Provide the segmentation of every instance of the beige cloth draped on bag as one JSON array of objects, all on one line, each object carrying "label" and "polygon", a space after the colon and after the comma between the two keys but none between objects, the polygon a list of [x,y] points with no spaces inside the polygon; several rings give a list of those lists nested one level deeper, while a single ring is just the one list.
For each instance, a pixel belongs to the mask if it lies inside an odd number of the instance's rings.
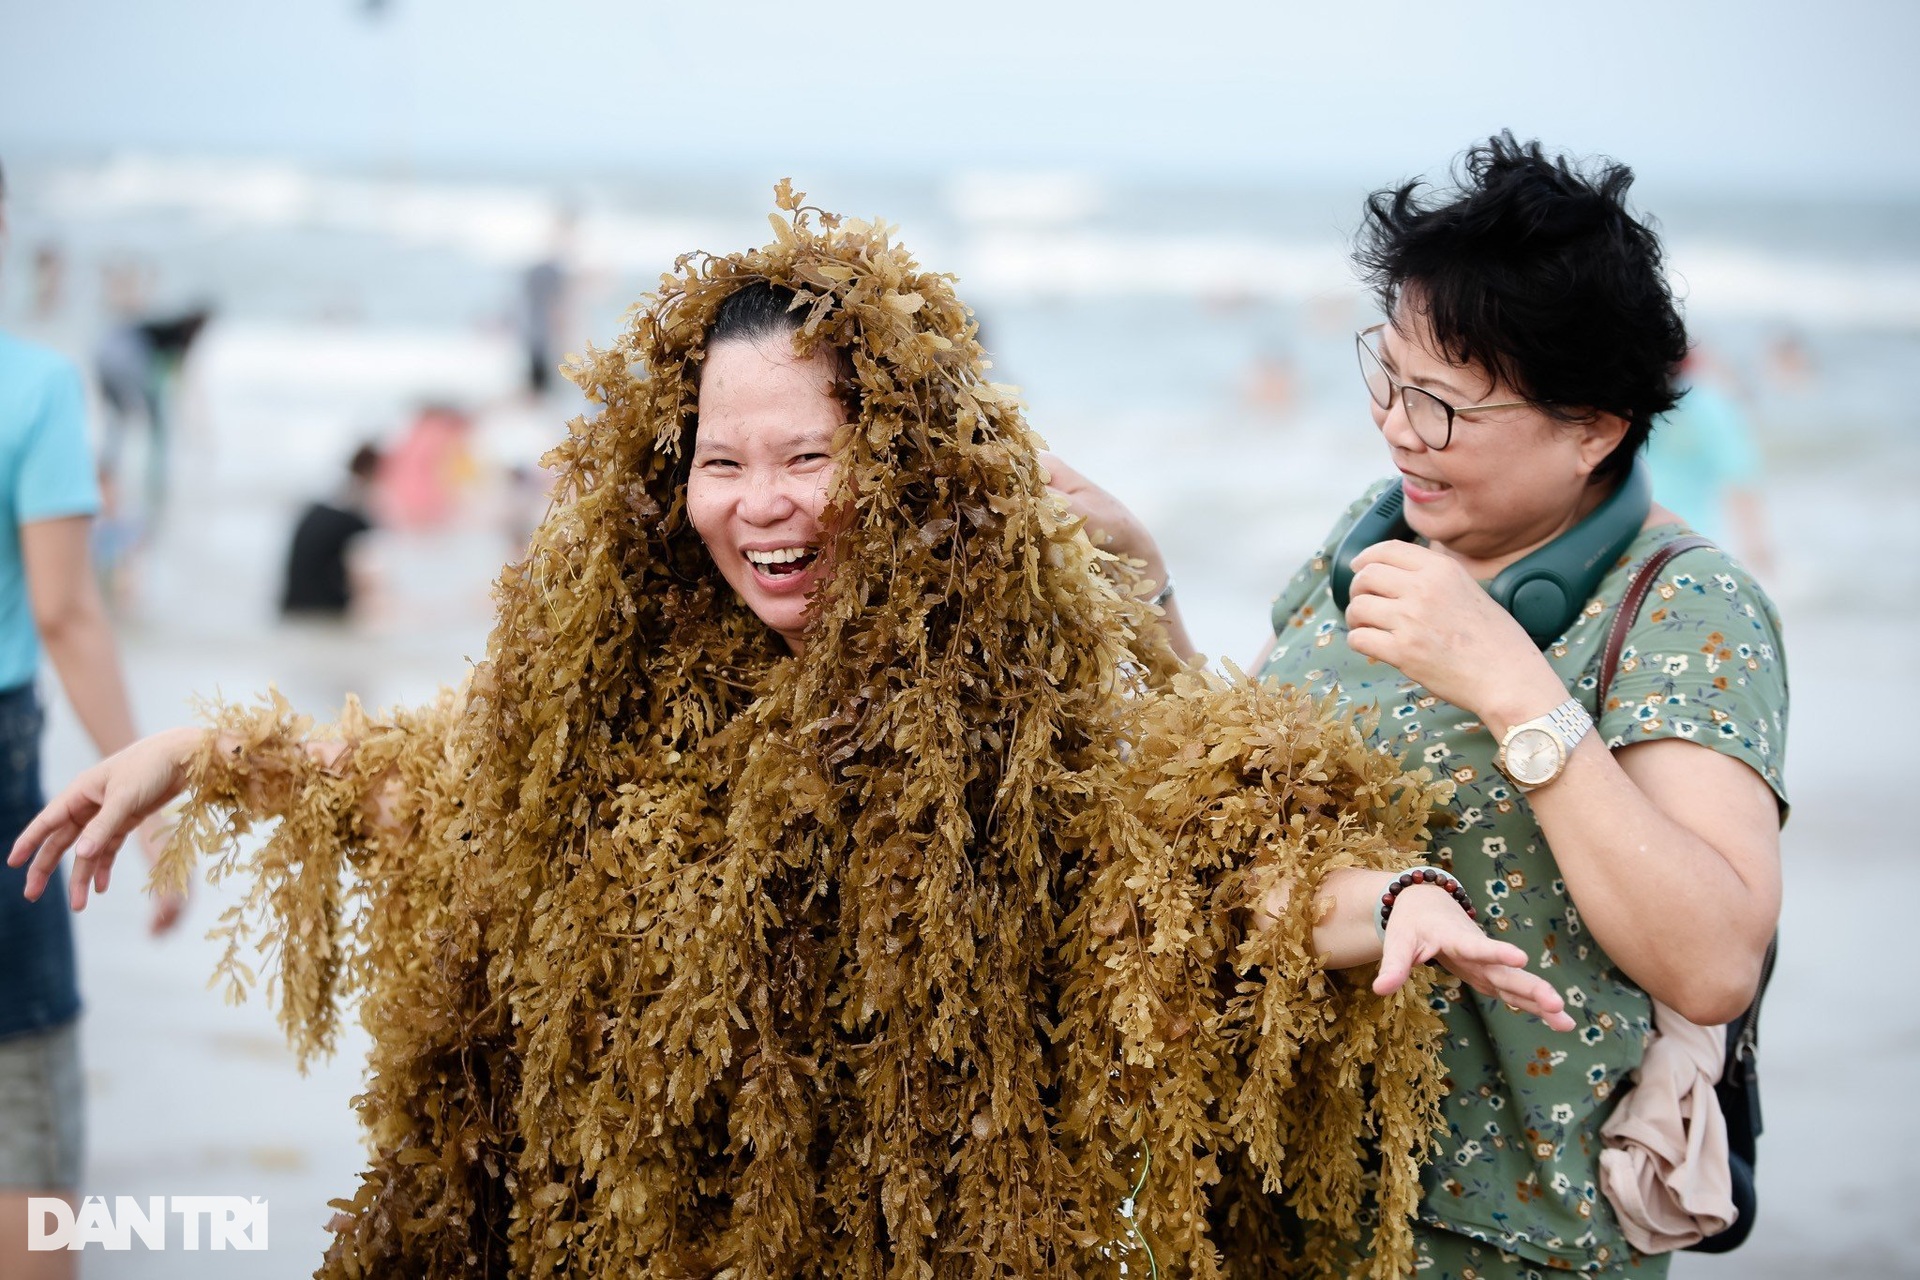
[{"label": "beige cloth draped on bag", "polygon": [[1725,1062],[1725,1026],[1701,1027],[1655,1000],[1655,1034],[1635,1075],[1636,1081],[1600,1131],[1606,1147],[1599,1160],[1599,1182],[1633,1248],[1645,1253],[1663,1253],[1685,1248],[1728,1227],[1738,1215],[1733,1203],[1727,1129],[1714,1092]]}]

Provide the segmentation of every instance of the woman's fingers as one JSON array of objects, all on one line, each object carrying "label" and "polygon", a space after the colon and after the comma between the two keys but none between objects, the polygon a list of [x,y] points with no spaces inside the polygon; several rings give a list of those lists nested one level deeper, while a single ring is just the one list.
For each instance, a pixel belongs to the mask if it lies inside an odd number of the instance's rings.
[{"label": "woman's fingers", "polygon": [[1381,962],[1372,988],[1377,995],[1388,995],[1399,989],[1408,979],[1416,962],[1412,940],[1390,930],[1384,942]]},{"label": "woman's fingers", "polygon": [[1346,640],[1350,649],[1361,656],[1386,661],[1391,648],[1392,640],[1391,633],[1383,629],[1372,627],[1354,627],[1350,625]]},{"label": "woman's fingers", "polygon": [[1415,966],[1429,962],[1440,952],[1440,946],[1420,936],[1417,930],[1390,930],[1383,945],[1382,961],[1372,989],[1378,994],[1391,994],[1406,982]]},{"label": "woman's fingers", "polygon": [[1522,970],[1495,966],[1486,972],[1485,977],[1494,994],[1511,1003],[1521,1004],[1531,1009],[1559,1009],[1564,1007],[1564,1001],[1557,989],[1537,975]]},{"label": "woman's fingers", "polygon": [[1552,1030],[1566,1032],[1575,1030],[1575,1021],[1565,1010],[1564,1002],[1559,993],[1548,984],[1542,982],[1515,993],[1507,998],[1507,1002],[1517,1008],[1538,1017]]},{"label": "woman's fingers", "polygon": [[184,915],[188,900],[187,895],[178,893],[163,893],[155,899],[149,926],[150,934],[157,937],[172,929]]},{"label": "woman's fingers", "polygon": [[1412,573],[1448,562],[1443,553],[1417,543],[1392,538],[1369,546],[1354,558],[1353,564],[1357,571],[1375,565],[1386,565]]},{"label": "woman's fingers", "polygon": [[144,816],[122,797],[109,794],[104,800],[99,810],[83,829],[73,849],[76,859],[83,857],[113,856],[129,836],[133,834]]},{"label": "woman's fingers", "polygon": [[1483,992],[1521,1011],[1541,1018],[1552,1029],[1565,1032],[1574,1029],[1574,1020],[1566,1014],[1564,998],[1552,984],[1538,975],[1519,968],[1495,964],[1482,969],[1479,975],[1491,990]]},{"label": "woman's fingers", "polygon": [[1357,568],[1350,582],[1350,602],[1369,595],[1387,599],[1397,599],[1410,593],[1418,583],[1418,574],[1393,564],[1376,561]]},{"label": "woman's fingers", "polygon": [[105,891],[110,884],[113,862],[125,839],[183,785],[185,766],[204,737],[203,731],[182,728],[147,738],[83,773],[28,823],[7,853],[8,866],[27,866],[25,892],[30,901],[40,898],[64,855],[71,850],[73,861],[70,899],[75,910],[82,908],[91,892]]},{"label": "woman's fingers", "polygon": [[1478,993],[1539,1017],[1551,1028],[1561,1031],[1573,1030],[1574,1020],[1565,1013],[1565,1000],[1552,983],[1527,969],[1528,956],[1520,947],[1488,937],[1444,894],[1427,893],[1425,886],[1410,889],[1388,928],[1373,989],[1379,995],[1388,995],[1404,986],[1414,966],[1438,958],[1454,975]]},{"label": "woman's fingers", "polygon": [[1035,454],[1041,466],[1044,479],[1049,486],[1057,489],[1066,487],[1084,479],[1056,453],[1043,450]]},{"label": "woman's fingers", "polygon": [[73,864],[70,895],[74,911],[84,910],[90,891],[104,891],[109,881],[112,863],[125,840],[137,827],[144,816],[123,794],[109,793],[73,843]]},{"label": "woman's fingers", "polygon": [[35,865],[29,872],[30,883],[35,871],[41,870],[35,855],[57,831],[67,830],[71,832],[59,847],[64,848],[98,807],[81,789],[77,781],[34,817],[17,838],[8,854],[7,865],[17,867],[34,857]]},{"label": "woman's fingers", "polygon": [[1450,955],[1457,958],[1524,971],[1528,961],[1527,954],[1519,947],[1490,937],[1475,928],[1447,947]]},{"label": "woman's fingers", "polygon": [[78,837],[81,828],[76,824],[61,826],[51,831],[40,843],[27,872],[25,894],[28,900],[37,901],[44,892],[66,850]]},{"label": "woman's fingers", "polygon": [[117,849],[104,846],[84,830],[72,844],[73,859],[69,880],[69,893],[72,909],[77,912],[83,910],[101,875],[108,868]]},{"label": "woman's fingers", "polygon": [[1499,942],[1474,929],[1449,940],[1442,957],[1449,970],[1482,996],[1493,998],[1540,1018],[1553,1030],[1568,1031],[1575,1027],[1572,1018],[1566,1014],[1564,998],[1554,984],[1526,968],[1527,953],[1509,943]]}]

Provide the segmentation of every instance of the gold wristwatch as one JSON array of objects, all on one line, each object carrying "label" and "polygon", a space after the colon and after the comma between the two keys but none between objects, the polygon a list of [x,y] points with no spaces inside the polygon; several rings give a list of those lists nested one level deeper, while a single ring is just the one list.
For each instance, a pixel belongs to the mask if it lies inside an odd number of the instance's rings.
[{"label": "gold wristwatch", "polygon": [[1576,745],[1595,727],[1591,717],[1579,700],[1571,698],[1547,714],[1512,726],[1502,738],[1494,763],[1524,793],[1549,784],[1561,775]]}]

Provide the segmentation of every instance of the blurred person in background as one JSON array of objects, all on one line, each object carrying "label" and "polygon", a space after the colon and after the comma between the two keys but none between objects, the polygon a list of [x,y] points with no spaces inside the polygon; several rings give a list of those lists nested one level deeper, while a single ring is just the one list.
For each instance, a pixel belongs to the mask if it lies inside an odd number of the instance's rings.
[{"label": "blurred person in background", "polygon": [[471,446],[474,424],[465,409],[446,403],[429,403],[421,407],[399,441],[386,450],[378,469],[374,498],[380,524],[407,531],[431,531],[446,527],[458,515],[461,499],[470,491],[478,473]]},{"label": "blurred person in background", "polygon": [[124,501],[119,480],[103,466],[95,470],[100,500],[92,525],[90,543],[94,571],[103,598],[116,618],[128,618],[139,609],[140,569],[146,547],[146,527],[137,506]]},{"label": "blurred person in background", "polygon": [[31,322],[37,327],[50,327],[58,324],[64,319],[66,308],[66,257],[58,244],[47,240],[37,247],[33,256]]},{"label": "blurred person in background", "polygon": [[381,454],[372,444],[362,444],[351,457],[344,482],[333,496],[310,503],[297,522],[290,545],[280,606],[283,617],[333,621],[345,620],[367,594],[367,572],[353,557],[354,543],[374,527],[370,513],[372,487],[381,464]]},{"label": "blurred person in background", "polygon": [[552,501],[553,474],[537,462],[519,461],[509,466],[505,478],[505,498],[502,511],[501,528],[509,550],[509,560],[517,560],[525,554],[534,533],[544,519]]},{"label": "blurred person in background", "polygon": [[[1467,153],[1459,189],[1422,199],[1420,181],[1373,195],[1356,255],[1388,317],[1357,336],[1368,406],[1404,494],[1404,525],[1355,554],[1348,606],[1337,605],[1331,576],[1352,531],[1390,487],[1383,481],[1354,504],[1273,605],[1274,635],[1253,668],[1260,676],[1376,714],[1373,743],[1455,781],[1451,826],[1439,821],[1432,857],[1467,884],[1494,937],[1516,944],[1565,990],[1578,1034],[1552,1038],[1496,998],[1454,988],[1437,1001],[1446,1020],[1447,1124],[1425,1176],[1418,1230],[1422,1280],[1503,1280],[1570,1268],[1594,1276],[1664,1277],[1671,1254],[1639,1245],[1653,1230],[1615,1212],[1616,1189],[1602,1172],[1603,1128],[1627,1095],[1657,1106],[1662,1095],[1635,1081],[1658,1021],[1687,1034],[1671,1015],[1703,1027],[1733,1021],[1753,1001],[1780,912],[1787,680],[1778,622],[1771,601],[1745,570],[1712,545],[1685,550],[1634,621],[1605,706],[1595,705],[1605,635],[1634,572],[1690,530],[1663,506],[1621,503],[1614,520],[1631,540],[1560,635],[1540,646],[1483,584],[1560,538],[1631,484],[1635,457],[1657,416],[1671,409],[1686,335],[1663,275],[1659,240],[1624,204],[1632,173],[1611,162],[1590,173],[1504,133]],[[1119,550],[1164,573],[1158,545],[1123,507],[1064,464],[1052,465],[1057,489]],[[1719,1201],[1732,1211],[1724,1144],[1717,1169]],[[1696,1178],[1717,1177],[1709,1158],[1694,1161]]]},{"label": "blurred person in background", "polygon": [[548,253],[522,273],[518,314],[519,330],[525,353],[526,391],[531,400],[542,400],[553,388],[567,328],[571,297],[571,260],[578,216],[569,208],[556,213]]},{"label": "blurred person in background", "polygon": [[136,265],[121,263],[107,267],[105,281],[109,305],[116,317],[97,339],[92,360],[105,408],[101,466],[121,483],[123,500],[131,498],[124,483],[130,442],[137,439],[144,448],[144,483],[139,492],[141,514],[149,526],[157,525],[163,514],[169,485],[170,447],[177,428],[187,357],[213,315],[204,305],[164,315],[147,315],[148,274]]},{"label": "blurred person in background", "polygon": [[[89,566],[89,530],[99,499],[87,443],[82,382],[75,367],[51,351],[0,332],[0,828],[8,838],[20,833],[42,802],[38,758],[42,714],[34,683],[44,649],[83,728],[103,756],[115,753],[136,739],[108,618]],[[77,1025],[81,1008],[69,914],[55,898],[27,901],[23,872],[0,869],[0,1271],[10,1280],[74,1275],[76,1253],[26,1253],[27,1199],[34,1196],[76,1197],[83,1154],[83,1091]],[[166,896],[156,901],[151,925],[157,934],[173,926],[185,904]],[[0,170],[0,253],[5,245],[5,178]],[[155,851],[147,830],[141,844],[150,860]]]},{"label": "blurred person in background", "polygon": [[1730,546],[1757,575],[1770,579],[1774,566],[1765,508],[1758,487],[1763,464],[1747,416],[1735,396],[1724,369],[1705,349],[1695,346],[1680,371],[1686,388],[1677,406],[1656,420],[1644,451],[1656,498],[1700,533]]},{"label": "blurred person in background", "polygon": [[1279,420],[1290,419],[1298,408],[1300,379],[1293,356],[1282,343],[1269,341],[1255,354],[1243,376],[1240,397],[1243,406],[1251,412]]},{"label": "blurred person in background", "polygon": [[1817,383],[1817,367],[1806,339],[1799,331],[1789,328],[1776,333],[1768,344],[1765,366],[1768,380],[1774,391],[1792,394],[1806,391]]}]

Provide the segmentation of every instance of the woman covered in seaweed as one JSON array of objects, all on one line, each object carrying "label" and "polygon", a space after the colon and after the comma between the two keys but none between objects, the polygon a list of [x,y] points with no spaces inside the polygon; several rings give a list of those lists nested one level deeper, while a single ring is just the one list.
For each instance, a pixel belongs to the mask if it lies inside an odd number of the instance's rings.
[{"label": "woman covered in seaweed", "polygon": [[[1180,669],[1134,567],[1094,548],[1054,495],[1010,390],[988,382],[969,311],[879,226],[805,209],[782,183],[775,242],[753,253],[682,258],[616,344],[569,369],[596,404],[555,452],[559,495],[526,560],[504,571],[488,658],[433,706],[313,728],[277,698],[149,739],[81,777],[37,819],[10,856],[34,859],[34,888],[71,847],[77,906],[102,887],[123,833],[183,789],[188,805],[163,870],[184,879],[196,852],[253,881],[248,909],[228,923],[231,964],[259,936],[283,1023],[301,1053],[326,1052],[349,1000],[373,1036],[369,1086],[358,1102],[372,1155],[319,1274],[324,1276],[1080,1277],[1404,1274],[1419,1160],[1440,1117],[1435,1014],[1418,963],[1438,957],[1473,984],[1561,1024],[1561,999],[1433,884],[1405,889],[1382,942],[1373,929],[1381,889],[1424,841],[1435,788],[1373,750],[1325,705]],[[264,844],[235,838],[273,819]]]}]

